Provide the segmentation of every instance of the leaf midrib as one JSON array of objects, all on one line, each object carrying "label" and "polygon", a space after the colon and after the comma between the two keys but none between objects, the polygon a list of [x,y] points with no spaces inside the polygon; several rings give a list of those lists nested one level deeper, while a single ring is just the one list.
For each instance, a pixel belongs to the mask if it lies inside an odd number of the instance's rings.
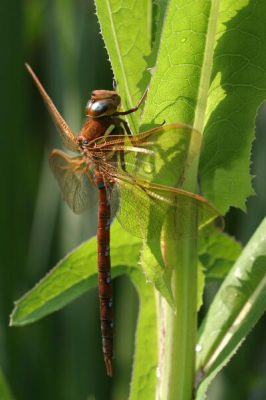
[{"label": "leaf midrib", "polygon": [[124,66],[120,51],[119,43],[118,42],[116,32],[113,21],[112,17],[112,13],[110,5],[110,1],[106,0],[106,3],[110,19],[111,29],[113,33],[114,40],[116,48],[117,48],[117,52],[119,60],[119,62],[123,77],[124,81],[124,87],[126,92],[126,96],[130,105],[130,109],[131,108],[133,107],[133,103],[132,103],[130,94],[128,84],[126,77],[126,73],[124,69]]},{"label": "leaf midrib", "polygon": [[203,133],[204,128],[205,116],[207,107],[208,95],[212,66],[212,62],[209,60],[213,60],[213,56],[214,50],[216,29],[217,25],[219,12],[220,0],[215,0],[211,3],[211,7],[208,24],[206,35],[206,41],[203,61],[202,66],[202,72],[199,87],[195,112],[194,126],[199,132]]}]

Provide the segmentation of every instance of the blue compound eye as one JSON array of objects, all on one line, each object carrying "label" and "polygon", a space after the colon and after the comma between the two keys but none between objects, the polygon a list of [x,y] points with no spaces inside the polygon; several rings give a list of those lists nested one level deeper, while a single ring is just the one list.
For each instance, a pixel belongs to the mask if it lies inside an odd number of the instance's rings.
[{"label": "blue compound eye", "polygon": [[84,140],[83,143],[83,145],[87,145],[89,143],[88,140]]}]

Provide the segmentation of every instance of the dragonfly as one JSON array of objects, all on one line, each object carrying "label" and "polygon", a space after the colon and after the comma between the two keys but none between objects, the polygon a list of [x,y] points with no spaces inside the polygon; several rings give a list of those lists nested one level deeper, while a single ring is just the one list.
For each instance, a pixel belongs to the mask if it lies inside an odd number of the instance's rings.
[{"label": "dragonfly", "polygon": [[73,157],[60,150],[54,149],[50,155],[50,166],[62,193],[63,199],[76,214],[84,213],[98,202],[98,216],[97,239],[100,315],[103,353],[107,374],[112,377],[114,351],[113,347],[114,329],[113,294],[111,276],[110,237],[110,223],[115,216],[122,226],[130,233],[145,240],[175,240],[195,238],[202,235],[206,236],[216,232],[217,225],[222,225],[220,215],[216,208],[203,197],[178,188],[164,184],[173,181],[180,185],[183,183],[185,171],[199,151],[202,136],[190,126],[180,123],[157,126],[153,129],[133,135],[127,122],[121,117],[137,111],[147,95],[147,88],[137,106],[125,111],[120,111],[121,99],[115,90],[94,90],[86,104],[85,113],[87,118],[77,136],[71,130],[58,111],[30,66],[25,64],[35,83],[61,136],[62,142],[67,149],[78,154]]}]

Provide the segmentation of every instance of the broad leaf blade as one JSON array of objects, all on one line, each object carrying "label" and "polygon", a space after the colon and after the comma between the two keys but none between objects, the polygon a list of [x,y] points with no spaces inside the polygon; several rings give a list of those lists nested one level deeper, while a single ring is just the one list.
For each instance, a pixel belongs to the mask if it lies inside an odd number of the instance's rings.
[{"label": "broad leaf blade", "polygon": [[[266,97],[265,70],[264,56],[266,49],[266,36],[264,28],[265,10],[264,3],[258,0],[247,4],[247,0],[241,0],[236,3],[227,1],[219,2],[218,1],[179,2],[169,2],[160,48],[143,118],[143,129],[162,122],[185,122],[205,133],[204,142],[200,164],[200,173],[203,195],[213,202],[223,214],[232,205],[245,209],[245,199],[253,193],[250,183],[251,179],[249,172],[251,143],[253,139],[254,121],[258,107]],[[244,33],[239,35],[239,25]]]},{"label": "broad leaf blade", "polygon": [[197,399],[204,399],[207,388],[215,376],[224,365],[229,361],[243,341],[246,336],[251,330],[266,308],[266,272],[265,268],[266,262],[266,218],[262,223],[243,251],[218,292],[200,329],[200,335],[198,343],[199,352],[197,354],[197,369],[201,374],[204,373],[205,377],[199,386]]},{"label": "broad leaf blade", "polygon": [[153,74],[155,66],[159,48],[160,48],[160,42],[162,31],[164,19],[167,7],[167,4],[168,0],[155,0],[153,3],[153,37],[152,50],[150,55],[146,58],[151,74]]},{"label": "broad leaf blade", "polygon": [[[202,131],[204,123],[205,112],[211,72],[211,63],[215,38],[215,29],[213,25],[209,26],[209,18],[215,21],[217,17],[218,7],[214,4],[211,8],[211,2],[198,1],[196,7],[194,2],[186,2],[169,1],[166,11],[164,2],[160,2],[161,9],[165,12],[164,24],[160,21],[159,28],[162,33],[157,59],[143,117],[142,131],[157,124],[161,124],[164,120],[168,123],[174,122],[185,122]],[[159,265],[152,271],[145,260],[149,259],[150,255],[146,247],[142,254],[142,264],[148,276],[155,284],[172,308],[173,302],[171,291],[170,279]],[[192,192],[196,187],[196,183],[198,156],[193,159],[194,167],[191,168],[192,161],[181,166],[178,160],[171,165],[172,175],[176,173],[175,178],[169,181],[170,174],[166,174],[168,185],[175,186],[178,181],[180,168],[186,168],[184,175],[185,188]],[[201,139],[200,133],[197,145],[199,155]],[[208,38],[208,46],[205,44]],[[201,292],[198,297],[201,298]]]},{"label": "broad leaf blade", "polygon": [[[214,25],[219,7],[213,2],[199,1],[195,2],[173,1],[169,1],[163,28],[159,51],[151,85],[143,118],[143,125],[160,124],[165,119],[166,123],[183,122],[191,125],[202,133],[204,123],[205,111],[211,71],[211,66],[215,36],[215,28],[208,23],[210,19]],[[208,46],[205,44],[208,38]]]},{"label": "broad leaf blade", "polygon": [[251,144],[254,139],[254,123],[258,108],[266,97],[266,82],[265,78],[266,70],[265,58],[266,48],[266,37],[265,24],[266,12],[264,0],[247,1],[243,0],[235,2],[225,0],[220,2],[220,6],[211,81],[208,97],[204,143],[200,164],[200,174],[202,181],[203,192],[217,207],[223,214],[232,205],[245,211],[245,201],[247,197],[253,194],[251,183],[252,178],[249,172]]},{"label": "broad leaf blade", "polygon": [[199,239],[198,248],[199,258],[204,268],[207,279],[207,283],[211,281],[220,281],[225,278],[225,277],[242,251],[242,246],[236,241],[233,238],[222,232],[213,235],[208,237],[203,237]]},{"label": "broad leaf blade", "polygon": [[[142,77],[148,66],[144,57],[149,55],[150,51],[152,6],[150,0],[135,0],[137,1],[125,0],[120,1],[114,0],[110,1],[106,0],[95,0],[97,14],[101,27],[101,31],[107,48],[114,73],[116,79],[124,110],[126,110],[136,106],[149,82],[150,77],[148,72],[146,72],[146,77]],[[128,115],[129,122],[134,133],[138,133],[138,126],[139,114]]]}]

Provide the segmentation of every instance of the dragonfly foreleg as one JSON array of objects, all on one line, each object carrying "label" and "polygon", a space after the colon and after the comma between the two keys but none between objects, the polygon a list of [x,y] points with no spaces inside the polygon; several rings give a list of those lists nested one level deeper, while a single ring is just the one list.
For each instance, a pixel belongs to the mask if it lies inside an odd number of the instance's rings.
[{"label": "dragonfly foreleg", "polygon": [[144,100],[148,92],[149,86],[148,86],[144,92],[144,93],[141,98],[137,106],[134,107],[126,111],[121,111],[123,112],[115,111],[117,112],[113,115],[127,115],[137,111]]}]

